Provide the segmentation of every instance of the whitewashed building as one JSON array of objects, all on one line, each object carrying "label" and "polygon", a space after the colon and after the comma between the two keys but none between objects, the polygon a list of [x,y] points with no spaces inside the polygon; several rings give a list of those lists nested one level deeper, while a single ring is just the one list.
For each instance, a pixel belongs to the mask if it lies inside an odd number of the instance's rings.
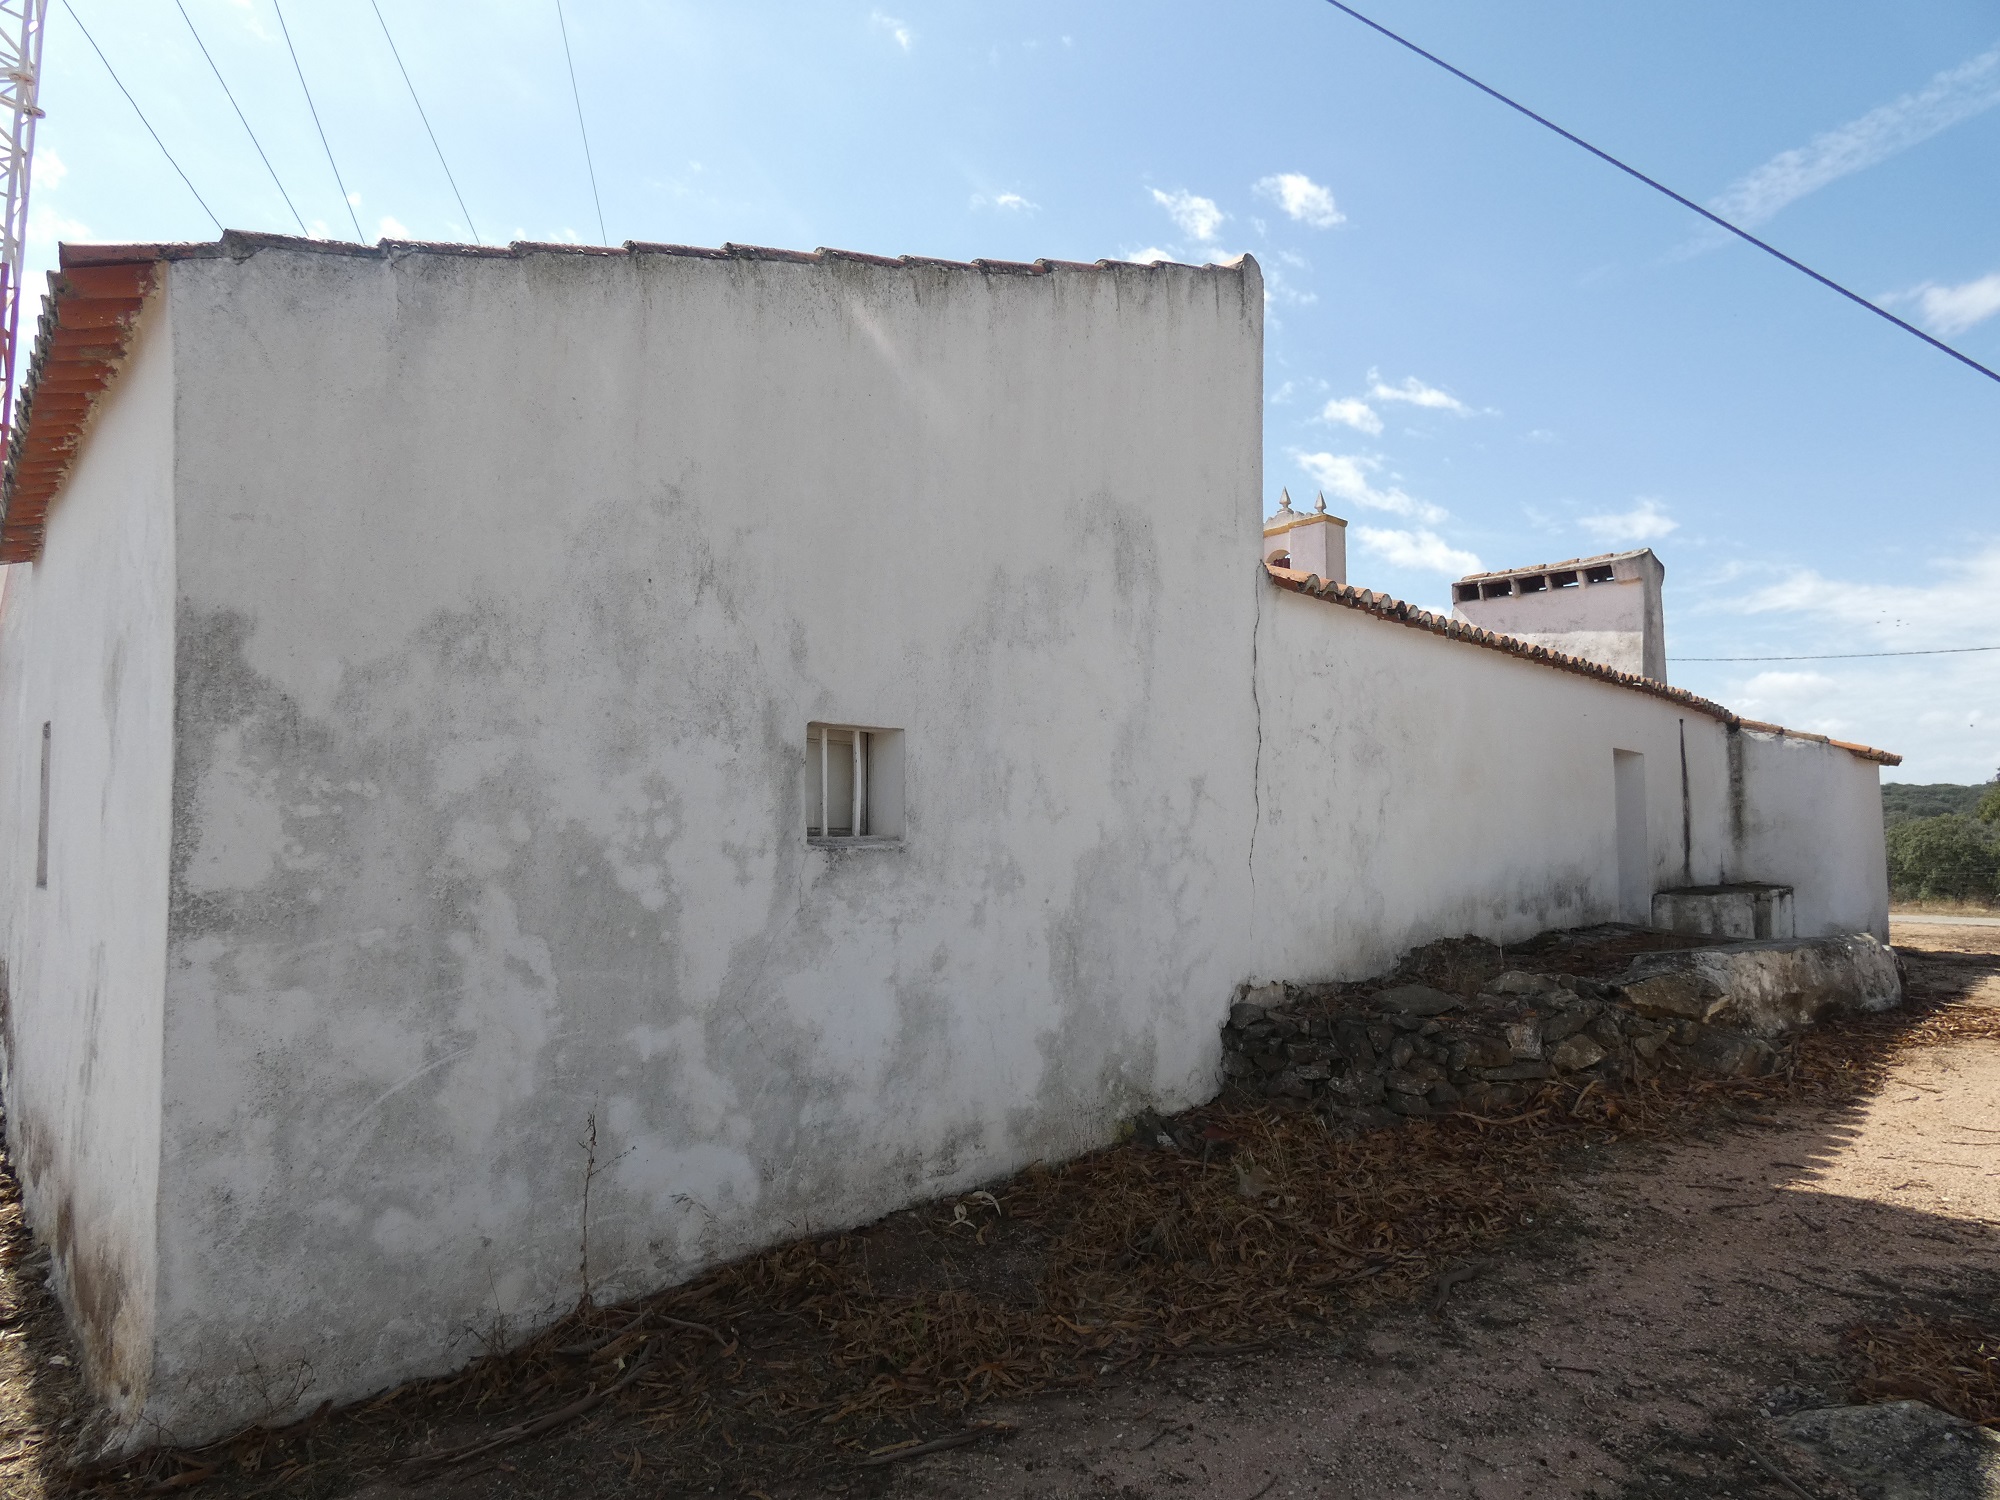
[{"label": "whitewashed building", "polygon": [[[0,1040],[11,1147],[97,1389],[132,1436],[194,1439],[457,1365],[494,1329],[524,1333],[578,1299],[634,1294],[794,1233],[842,1225],[1104,1142],[1136,1108],[1191,1105],[1217,1086],[1220,1024],[1240,982],[1362,976],[1429,938],[1644,918],[1656,889],[1738,880],[1791,884],[1799,931],[1887,930],[1876,769],[1895,757],[1744,721],[1693,696],[1262,559],[1262,279],[1251,259],[1223,267],[970,263],[752,249],[342,246],[231,234],[215,245],[67,247],[38,334],[1,519]],[[595,1126],[589,1268],[579,1265],[585,1134]]]},{"label": "whitewashed building", "polygon": [[1667,682],[1663,599],[1664,567],[1650,549],[1643,549],[1465,576],[1452,585],[1453,618],[1533,644],[1614,667],[1621,672]]}]

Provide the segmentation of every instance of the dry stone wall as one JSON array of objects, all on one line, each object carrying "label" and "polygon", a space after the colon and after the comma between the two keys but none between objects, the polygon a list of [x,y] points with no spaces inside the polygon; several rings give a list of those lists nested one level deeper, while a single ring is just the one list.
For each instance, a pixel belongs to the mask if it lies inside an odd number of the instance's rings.
[{"label": "dry stone wall", "polygon": [[[1730,1078],[1756,1077],[1782,1066],[1783,1033],[1831,1012],[1881,1008],[1899,996],[1893,953],[1867,938],[1823,940],[1848,956],[1817,954],[1802,967],[1813,974],[1812,1003],[1787,1006],[1770,991],[1768,956],[1749,969],[1763,987],[1755,1007],[1733,1004],[1728,977],[1745,965],[1713,958],[1734,946],[1639,954],[1626,972],[1609,978],[1550,969],[1573,956],[1579,969],[1604,968],[1603,957],[1573,938],[1528,945],[1538,956],[1504,968],[1499,950],[1468,940],[1417,951],[1383,981],[1315,986],[1273,984],[1245,991],[1233,1006],[1224,1033],[1224,1070],[1234,1092],[1307,1105],[1362,1129],[1444,1114],[1503,1115],[1524,1105],[1550,1080],[1618,1085],[1676,1070]],[[1409,977],[1442,970],[1432,983]],[[1788,1028],[1772,1024],[1781,1013],[1793,1020]],[[1773,944],[1756,944],[1761,955],[1772,955]],[[1663,984],[1664,975],[1695,977]]]}]

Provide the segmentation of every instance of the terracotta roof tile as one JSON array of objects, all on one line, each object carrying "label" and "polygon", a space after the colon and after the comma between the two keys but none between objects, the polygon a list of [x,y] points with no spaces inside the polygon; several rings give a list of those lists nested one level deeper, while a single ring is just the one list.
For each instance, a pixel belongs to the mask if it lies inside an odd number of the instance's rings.
[{"label": "terracotta roof tile", "polygon": [[1602,564],[1641,556],[1650,552],[1651,548],[1638,548],[1622,551],[1544,563],[1530,564],[1498,570],[1464,575],[1456,581],[1463,583],[1494,578],[1580,568],[1589,564]]},{"label": "terracotta roof tile", "polygon": [[1725,707],[1679,688],[1485,629],[1426,610],[1384,594],[1324,581],[1317,576],[1264,564],[1267,574],[1281,587],[1401,625],[1659,697],[1732,726],[1833,746],[1882,765],[1900,765],[1902,757],[1891,752],[1742,718]]},{"label": "terracotta roof tile", "polygon": [[49,503],[69,470],[98,393],[108,386],[125,354],[145,298],[156,283],[158,257],[131,257],[122,262],[87,259],[72,267],[65,256],[65,269],[51,274],[51,294],[44,299],[33,353],[19,396],[14,436],[5,458],[4,507],[0,507],[0,564],[30,560],[39,554]]}]

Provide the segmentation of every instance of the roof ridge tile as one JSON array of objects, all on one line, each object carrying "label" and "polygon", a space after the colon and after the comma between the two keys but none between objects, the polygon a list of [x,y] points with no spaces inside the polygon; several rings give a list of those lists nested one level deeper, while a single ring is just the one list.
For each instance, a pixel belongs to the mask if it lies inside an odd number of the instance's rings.
[{"label": "roof ridge tile", "polygon": [[[1266,564],[1259,564],[1276,585],[1414,628],[1419,628],[1522,659],[1673,701],[1731,727],[1828,745],[1882,765],[1901,765],[1901,755],[1809,732],[1742,718],[1726,707],[1681,688],[1463,622],[1455,621],[1402,600],[1345,585],[1339,590],[1309,588],[1314,576]],[[1463,626],[1462,633],[1454,632],[1453,625]]]}]

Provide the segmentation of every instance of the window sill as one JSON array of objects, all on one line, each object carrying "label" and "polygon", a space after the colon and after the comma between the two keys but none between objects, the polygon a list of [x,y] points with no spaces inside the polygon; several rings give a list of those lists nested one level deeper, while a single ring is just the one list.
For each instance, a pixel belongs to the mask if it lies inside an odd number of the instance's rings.
[{"label": "window sill", "polygon": [[900,851],[904,846],[904,840],[899,836],[866,836],[858,837],[836,836],[827,837],[807,835],[807,847],[832,851],[857,850],[879,850]]}]

